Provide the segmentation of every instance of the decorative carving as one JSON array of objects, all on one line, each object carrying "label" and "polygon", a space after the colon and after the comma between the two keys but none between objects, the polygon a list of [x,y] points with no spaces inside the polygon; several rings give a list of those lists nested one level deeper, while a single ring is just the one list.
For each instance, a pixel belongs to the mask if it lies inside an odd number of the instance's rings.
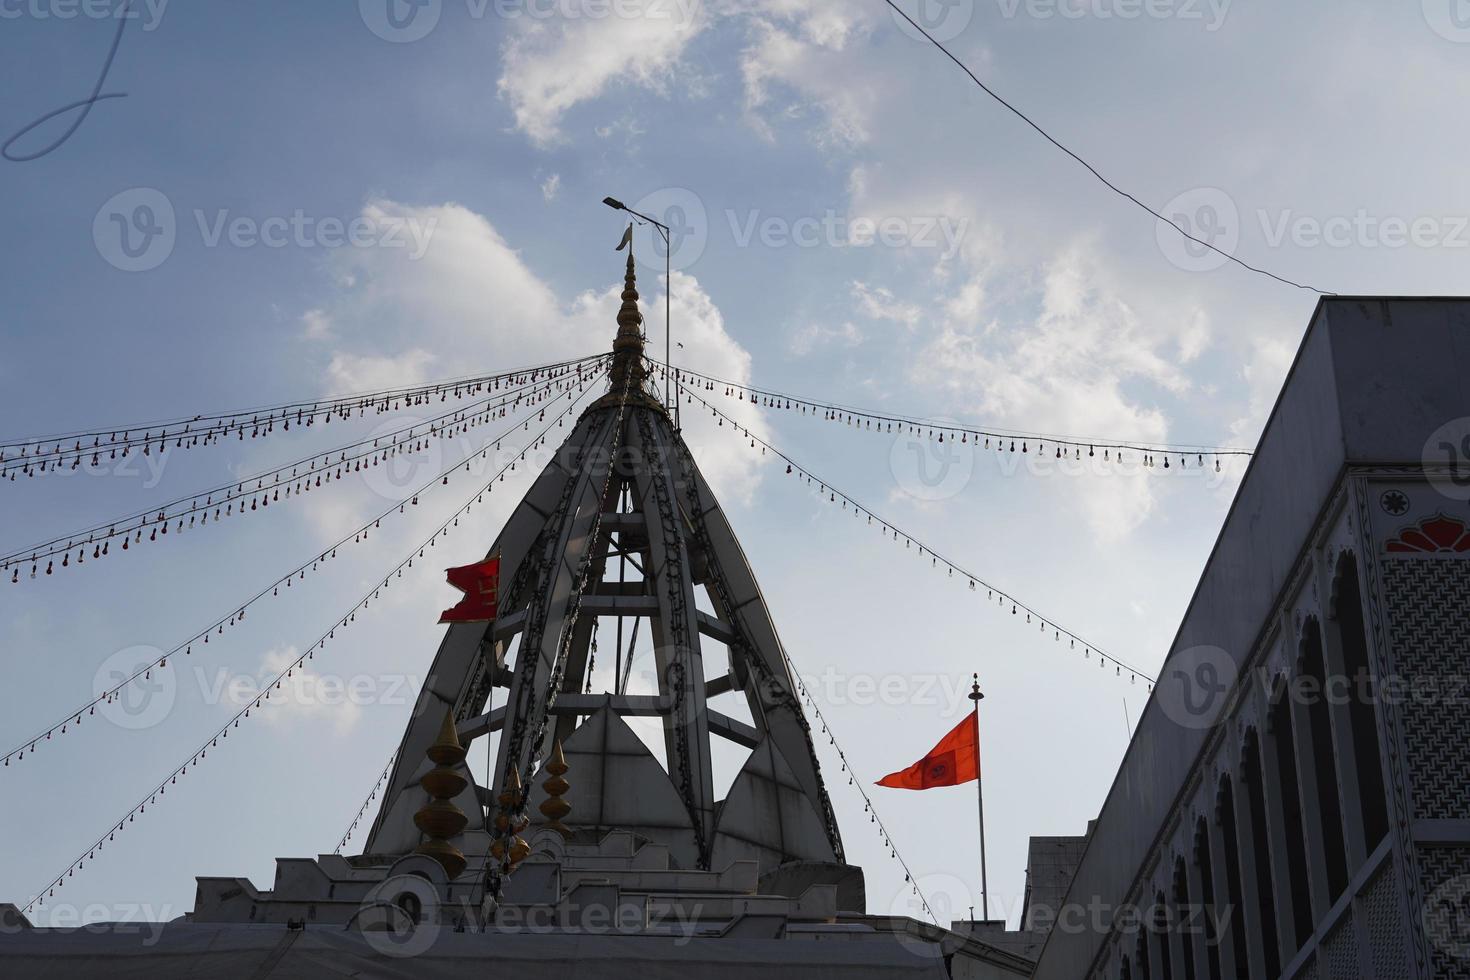
[{"label": "decorative carving", "polygon": [[1470,530],[1462,520],[1441,513],[1416,523],[1402,528],[1396,537],[1389,539],[1385,544],[1385,551],[1392,554],[1399,553],[1460,554],[1470,552]]}]

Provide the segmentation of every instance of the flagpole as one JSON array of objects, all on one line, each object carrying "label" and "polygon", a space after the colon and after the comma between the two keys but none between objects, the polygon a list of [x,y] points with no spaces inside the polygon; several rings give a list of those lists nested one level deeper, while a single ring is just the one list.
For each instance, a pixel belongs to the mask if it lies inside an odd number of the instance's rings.
[{"label": "flagpole", "polygon": [[973,714],[975,730],[976,772],[979,829],[982,911],[983,921],[989,921],[988,902],[988,880],[986,862],[985,829],[983,799],[980,764],[979,703],[984,697],[979,688],[977,672],[973,677],[972,691],[968,696],[974,704]]}]

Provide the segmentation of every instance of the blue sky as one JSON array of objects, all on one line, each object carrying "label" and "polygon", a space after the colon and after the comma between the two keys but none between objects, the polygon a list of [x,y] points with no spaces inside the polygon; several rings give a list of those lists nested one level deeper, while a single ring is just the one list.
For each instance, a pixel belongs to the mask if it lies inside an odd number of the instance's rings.
[{"label": "blue sky", "polygon": [[[153,4],[127,26],[98,103],[69,141],[33,162],[0,161],[2,435],[17,438],[512,368],[606,349],[615,328],[619,219],[598,202],[608,194],[680,219],[673,321],[685,364],[772,388],[897,412],[1042,432],[1252,446],[1316,296],[1189,253],[1171,231],[1111,194],[899,27],[879,0],[437,2],[391,28],[387,1]],[[1340,293],[1462,293],[1470,233],[1463,107],[1470,23],[1450,0],[1405,4],[962,0],[924,8],[959,57],[1111,178],[1251,264]],[[987,687],[984,742],[992,892],[1015,921],[1027,835],[1080,833],[1099,807],[1145,694],[1038,636],[788,481],[780,469],[690,413],[687,434],[731,513],[799,672],[818,679],[837,736],[867,782],[913,761],[967,709],[953,694],[978,669]],[[908,443],[736,406],[761,434],[878,511],[1069,627],[1148,670],[1160,663],[1239,478],[1025,472],[965,453],[923,463]],[[242,875],[268,888],[273,858],[331,851],[396,742],[412,703],[397,688],[423,675],[439,641],[436,613],[455,598],[437,570],[480,557],[528,474],[523,466],[397,591],[312,664],[318,675],[366,679],[362,704],[299,696],[229,742],[65,887],[66,905],[90,915],[172,917],[192,905],[192,875]],[[121,650],[171,647],[460,452],[449,447],[388,486],[362,480],[266,514],[0,591],[0,739],[7,749],[82,701]],[[452,486],[243,625],[179,675],[172,707],[144,729],[96,725],[4,771],[0,898],[24,902],[234,711],[219,685],[289,660],[463,500]],[[171,455],[162,467],[4,483],[5,551],[345,442],[322,431]],[[117,25],[65,0],[0,1],[1,138],[92,91]],[[931,898],[959,916],[977,899],[973,796],[969,787],[918,794],[876,790],[879,810]],[[852,860],[867,867],[870,909],[907,910],[902,874],[864,820],[860,801],[824,755]],[[168,233],[129,258],[115,224],[149,216]],[[638,233],[646,311],[662,302],[661,261]],[[14,157],[43,148],[76,119],[72,113],[12,143]]]}]

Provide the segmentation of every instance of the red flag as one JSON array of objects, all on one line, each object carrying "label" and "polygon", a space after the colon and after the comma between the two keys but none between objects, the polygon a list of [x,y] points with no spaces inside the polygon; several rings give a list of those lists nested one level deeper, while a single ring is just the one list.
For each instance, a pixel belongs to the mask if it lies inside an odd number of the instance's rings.
[{"label": "red flag", "polygon": [[877,782],[878,786],[916,790],[961,784],[979,778],[979,756],[976,732],[976,716],[972,711],[920,760],[907,768],[890,774]]},{"label": "red flag", "polygon": [[462,601],[442,614],[439,623],[465,623],[493,621],[497,617],[499,568],[500,560],[498,556],[486,561],[468,566],[446,569],[448,583],[465,593]]}]

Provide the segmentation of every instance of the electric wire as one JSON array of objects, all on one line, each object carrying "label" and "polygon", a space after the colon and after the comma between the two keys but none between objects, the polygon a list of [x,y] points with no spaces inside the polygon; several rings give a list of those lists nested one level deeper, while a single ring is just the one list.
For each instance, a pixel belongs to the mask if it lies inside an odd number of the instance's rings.
[{"label": "electric wire", "polygon": [[987,95],[1024,122],[1055,147],[1086,169],[1099,181],[1116,194],[1126,199],[1158,220],[1167,224],[1185,238],[1214,252],[1247,270],[1267,277],[1280,283],[1310,292],[1331,296],[1335,293],[1297,282],[1250,264],[1208,242],[1194,236],[1141,200],[1103,176],[1094,166],[1055,138],[1027,115],[992,89],[942,43],[920,25],[893,0],[883,1],[957,66]]}]

